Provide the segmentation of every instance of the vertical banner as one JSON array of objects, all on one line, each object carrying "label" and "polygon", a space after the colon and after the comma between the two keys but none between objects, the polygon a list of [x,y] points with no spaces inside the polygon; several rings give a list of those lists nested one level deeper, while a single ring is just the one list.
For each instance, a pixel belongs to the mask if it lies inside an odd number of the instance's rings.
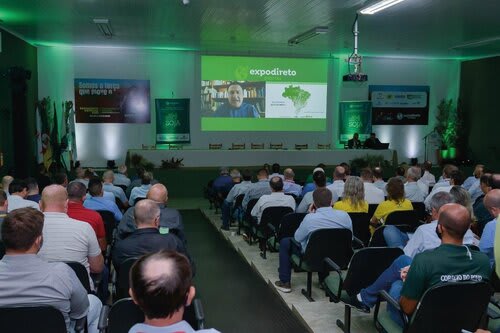
[{"label": "vertical banner", "polygon": [[339,103],[339,139],[340,143],[345,143],[350,139],[351,139],[354,133],[359,133],[359,141],[364,142],[369,137],[372,129],[371,124],[372,107],[370,101],[343,101]]},{"label": "vertical banner", "polygon": [[402,86],[380,85],[369,85],[369,98],[372,102],[372,112],[373,110],[372,121],[372,125],[427,125],[429,112],[429,86]]},{"label": "vertical banner", "polygon": [[189,121],[190,99],[155,99],[156,107],[156,144],[175,143],[190,143],[190,125]]}]

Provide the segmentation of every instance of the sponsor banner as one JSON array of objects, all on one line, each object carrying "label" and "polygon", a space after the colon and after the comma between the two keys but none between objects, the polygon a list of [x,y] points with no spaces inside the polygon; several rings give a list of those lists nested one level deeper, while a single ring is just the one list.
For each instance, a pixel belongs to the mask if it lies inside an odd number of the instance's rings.
[{"label": "sponsor banner", "polygon": [[339,143],[347,143],[348,140],[352,138],[354,133],[358,133],[360,142],[364,142],[369,137],[372,130],[372,103],[369,101],[343,101],[339,103]]},{"label": "sponsor banner", "polygon": [[372,125],[428,125],[429,103],[429,86],[411,86],[369,85],[369,98],[372,103]]},{"label": "sponsor banner", "polygon": [[156,109],[156,144],[175,143],[190,143],[190,125],[189,121],[190,103],[190,99],[155,99]]},{"label": "sponsor banner", "polygon": [[132,80],[110,79],[78,79],[74,79],[75,101],[76,109],[75,114],[77,123],[150,123],[150,85],[149,80]]}]

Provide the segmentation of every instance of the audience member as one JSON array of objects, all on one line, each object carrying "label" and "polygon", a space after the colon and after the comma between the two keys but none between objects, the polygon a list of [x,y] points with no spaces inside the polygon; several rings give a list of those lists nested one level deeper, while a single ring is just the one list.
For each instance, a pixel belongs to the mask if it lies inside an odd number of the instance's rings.
[{"label": "audience member", "polygon": [[345,176],[346,178],[351,175],[351,169],[348,163],[344,162],[342,162],[338,165],[344,168],[345,172]]},{"label": "audience member", "polygon": [[464,187],[458,186],[453,186],[450,190],[449,192],[453,199],[453,202],[459,204],[463,206],[468,210],[471,215],[472,220],[474,216],[473,214],[472,203],[468,191],[463,188]]},{"label": "audience member", "polygon": [[186,252],[182,241],[176,236],[170,233],[165,234],[161,234],[159,230],[160,222],[160,209],[157,202],[147,199],[138,202],[134,210],[134,220],[137,228],[125,239],[117,241],[112,251],[112,257],[113,265],[118,272],[121,263],[130,258],[136,258],[148,253],[157,251],[163,249],[177,251],[182,253]]},{"label": "audience member", "polygon": [[429,202],[434,194],[442,191],[449,192],[453,186],[458,186],[462,185],[463,181],[463,176],[461,171],[456,168],[456,167],[452,166],[454,168],[449,174],[445,180],[441,182],[436,183],[431,192],[425,199],[424,201],[426,208],[429,208]]},{"label": "audience member", "polygon": [[28,200],[35,201],[33,202],[39,203],[41,196],[39,191],[39,187],[36,179],[31,177],[25,180],[26,186],[27,184],[28,192],[26,198]]},{"label": "audience member", "polygon": [[13,179],[9,186],[9,190],[10,196],[8,196],[8,213],[16,209],[27,207],[31,207],[35,209],[39,210],[39,206],[38,203],[25,199],[28,193],[28,187],[24,181],[17,179]]},{"label": "audience member", "polygon": [[2,226],[2,239],[6,249],[6,254],[0,262],[0,307],[33,306],[51,306],[60,311],[64,318],[69,332],[74,325],[74,321],[87,316],[88,329],[89,333],[98,333],[97,325],[102,304],[96,296],[87,293],[72,269],[64,263],[58,262],[48,262],[37,255],[46,239],[42,234],[44,227],[44,214],[32,208],[22,208],[14,211],[6,217]]},{"label": "audience member", "polygon": [[85,187],[86,188],[88,188],[89,179],[93,176],[89,175],[86,178],[86,170],[81,167],[78,167],[75,169],[76,177],[73,181],[82,183]]},{"label": "audience member", "polygon": [[121,220],[123,216],[121,212],[115,202],[107,199],[103,197],[103,189],[101,181],[97,178],[91,178],[89,181],[88,191],[90,196],[85,199],[83,205],[86,208],[96,211],[100,210],[104,210],[112,212],[117,223]]},{"label": "audience member", "polygon": [[64,187],[67,187],[68,183],[68,177],[65,171],[59,171],[54,174],[52,183],[58,185],[60,185]]},{"label": "audience member", "polygon": [[84,183],[73,181],[69,183],[67,188],[68,198],[67,214],[70,218],[90,224],[95,234],[101,250],[105,251],[107,246],[105,228],[103,220],[100,214],[94,210],[88,209],[83,206],[83,203],[86,197],[86,189]]},{"label": "audience member", "polygon": [[463,187],[468,190],[471,197],[472,202],[475,202],[476,199],[483,194],[481,189],[480,186],[480,177],[484,174],[485,170],[484,165],[477,165],[474,171],[473,178],[473,180],[468,182],[471,184],[462,184]]},{"label": "audience member", "polygon": [[[413,210],[413,207],[410,201],[404,197],[405,195],[403,182],[398,177],[394,177],[389,179],[387,186],[387,199],[379,204],[376,209],[370,223],[372,227],[374,227],[380,224],[383,224],[389,214],[395,211]],[[365,192],[366,190],[366,182],[365,184]]]},{"label": "audience member", "polygon": [[[146,171],[143,167],[138,167],[136,171],[137,175],[136,175],[135,179],[132,179],[130,184],[127,188],[126,193],[127,197],[131,198],[130,197],[132,189],[136,187],[140,187],[142,183],[142,179],[143,175]],[[154,177],[151,181],[151,185],[157,184],[158,182]],[[150,177],[153,177],[152,173]]]},{"label": "audience member", "polygon": [[[7,214],[8,208],[8,202],[6,193],[4,190],[0,190],[0,228],[2,224],[4,219]],[[0,235],[0,240],[1,238],[1,233]]]},{"label": "audience member", "polygon": [[285,193],[294,195],[296,197],[300,197],[302,192],[302,186],[298,184],[296,184],[294,180],[295,174],[292,168],[286,168],[283,175],[284,177],[284,186],[283,188]]},{"label": "audience member", "polygon": [[213,193],[218,194],[216,193],[221,193],[224,197],[227,195],[234,184],[231,176],[230,176],[228,168],[224,167],[221,167],[219,176],[213,181],[212,187]]},{"label": "audience member", "polygon": [[493,219],[489,211],[484,204],[484,198],[487,193],[492,190],[491,183],[491,173],[486,173],[481,176],[480,181],[480,187],[483,194],[477,198],[473,204],[473,211],[476,218],[477,224],[477,232],[480,237],[486,224]]},{"label": "audience member", "polygon": [[[417,182],[420,178],[421,170],[417,167],[410,167],[407,171],[407,181],[404,186],[405,197],[412,202],[423,202],[425,198],[426,193],[424,193],[420,187]],[[428,187],[425,184],[423,185]]]},{"label": "audience member", "polygon": [[[128,333],[161,332],[196,332],[183,318],[185,307],[190,305],[195,295],[195,289],[192,283],[192,272],[189,261],[186,257],[179,253],[167,251],[162,251],[144,255],[132,265],[130,276],[130,294],[133,300],[145,314],[145,323],[135,324]],[[197,332],[218,333],[213,329],[205,329]]]},{"label": "audience member", "polygon": [[122,186],[127,187],[130,185],[131,181],[127,176],[127,169],[126,165],[123,164],[119,166],[117,171],[114,175],[114,177],[113,184],[117,186]]},{"label": "audience member", "polygon": [[[304,197],[306,193],[314,191],[316,188],[313,177],[315,172],[319,170],[326,174],[325,171],[325,165],[321,163],[315,168],[314,167],[312,174],[309,175],[306,180],[305,184],[302,189],[302,193],[301,196]],[[326,177],[326,185],[330,185],[332,183],[332,179],[330,177]]]},{"label": "audience member", "polygon": [[113,183],[115,175],[113,171],[112,170],[109,170],[105,171],[102,178],[103,182],[103,190],[109,192],[113,193],[114,197],[119,199],[123,206],[123,207],[127,208],[129,205],[127,198],[125,194],[125,193],[121,187],[113,185]]},{"label": "audience member", "polygon": [[248,190],[252,183],[251,182],[252,175],[249,169],[245,169],[242,173],[242,177],[243,181],[237,184],[232,187],[223,203],[221,211],[222,226],[221,227],[222,230],[229,230],[230,220],[232,216],[232,208],[234,204],[235,200],[239,195],[243,195]]},{"label": "audience member", "polygon": [[484,200],[484,204],[491,214],[492,220],[485,225],[481,238],[479,245],[480,250],[488,255],[492,267],[495,262],[494,253],[494,242],[496,230],[497,223],[497,219],[500,214],[500,189],[495,189],[486,194]]},{"label": "audience member", "polygon": [[463,187],[467,190],[469,190],[472,186],[476,185],[479,186],[479,180],[483,173],[484,169],[484,165],[480,164],[477,164],[474,169],[473,174],[465,179],[463,184],[462,187]]},{"label": "audience member", "polygon": [[271,207],[290,207],[294,212],[296,207],[296,203],[293,197],[285,194],[283,191],[283,181],[279,176],[275,176],[270,179],[269,183],[272,193],[270,194],[266,194],[261,196],[253,208],[251,212],[252,216],[257,218],[257,223],[259,224],[263,213],[266,208]]},{"label": "audience member", "polygon": [[426,161],[422,164],[422,168],[424,172],[421,178],[422,181],[429,187],[433,187],[435,184],[436,183],[435,176],[431,173],[432,169],[432,164],[430,161]]},{"label": "audience member", "polygon": [[2,188],[5,192],[7,196],[10,196],[9,188],[10,184],[14,179],[12,176],[7,175],[2,178]]},{"label": "audience member", "polygon": [[365,201],[364,186],[363,182],[360,177],[355,176],[351,176],[346,179],[341,201],[335,202],[333,208],[344,211],[348,213],[368,213],[369,206],[367,201]]},{"label": "audience member", "polygon": [[383,169],[380,167],[375,167],[372,172],[373,176],[373,185],[384,192],[384,195],[387,195],[386,189],[387,181],[386,183],[383,179]]},{"label": "audience member", "polygon": [[375,133],[371,133],[369,138],[366,139],[364,143],[364,148],[369,149],[376,149],[380,147],[381,145],[381,143],[378,138],[377,138]]},{"label": "audience member", "polygon": [[344,182],[346,177],[345,175],[345,171],[344,167],[340,166],[336,166],[333,175],[333,182],[332,184],[327,186],[328,189],[334,193],[337,198],[342,197],[342,196],[344,189]]},{"label": "audience member", "polygon": [[[471,220],[469,212],[461,204],[449,203],[441,207],[437,225],[435,231],[441,239],[441,245],[434,249],[425,251],[415,256],[413,260],[409,256],[403,255],[396,259],[390,267],[384,271],[374,283],[360,292],[352,301],[360,308],[366,310],[370,307],[374,306],[381,290],[386,290],[400,305],[402,310],[409,316],[414,312],[420,299],[427,289],[439,283],[451,283],[458,280],[463,281],[488,281],[490,277],[490,269],[488,257],[475,248],[463,244],[463,237],[469,229]],[[388,305],[388,310],[393,321],[402,326],[400,314],[394,307]]]},{"label": "audience member", "polygon": [[[294,239],[301,244],[301,251],[305,252],[310,236],[314,231],[322,229],[334,229],[336,228],[352,230],[352,221],[348,214],[343,211],[332,209],[332,192],[325,188],[317,188],[313,193],[313,199],[314,203],[310,214],[307,214],[294,235]],[[290,257],[291,237],[281,238],[279,250],[279,280],[275,282],[276,289],[286,293],[291,292],[291,270]],[[319,277],[321,284],[328,273],[321,273]]]},{"label": "audience member", "polygon": [[[313,191],[306,193],[303,197],[296,210],[297,213],[308,213],[309,209],[313,202]],[[313,178],[315,189],[326,188],[326,176],[322,168],[317,170],[313,173]],[[336,194],[332,193],[332,201],[335,202],[339,199]]]},{"label": "audience member", "polygon": [[151,181],[153,177],[152,173],[145,171],[142,175],[141,184],[142,185],[138,187],[134,187],[131,192],[129,200],[129,203],[132,207],[137,199],[146,198],[147,193],[151,187]]},{"label": "audience member", "polygon": [[[147,199],[156,202],[160,210],[160,223],[159,227],[160,233],[173,233],[176,235],[186,244],[186,240],[184,232],[184,227],[181,215],[178,210],[167,207],[168,199],[168,190],[163,184],[157,183],[151,187],[147,195]],[[134,232],[136,229],[136,224],[134,220],[135,208],[131,206],[124,215],[117,229],[117,235],[118,239],[124,239]]]},{"label": "audience member", "polygon": [[406,171],[407,169],[402,165],[401,165],[397,167],[395,171],[395,177],[401,179],[404,184],[406,181],[406,176],[405,178]]},{"label": "audience member", "polygon": [[[457,171],[458,171],[458,168],[454,165],[448,164],[443,167],[443,169],[442,174],[440,178],[437,183],[436,182],[433,188],[433,191],[438,188],[442,186],[449,186],[451,185],[450,181],[452,172]],[[463,183],[463,178],[462,181]]]},{"label": "audience member", "polygon": [[284,182],[284,175],[280,173],[281,165],[277,163],[274,163],[271,167],[271,173],[268,178],[270,179],[276,176],[280,177]]},{"label": "audience member", "polygon": [[373,175],[371,169],[367,168],[362,169],[360,174],[364,184],[365,200],[370,204],[378,204],[384,201],[385,197],[384,192],[376,187],[372,182],[373,180]]},{"label": "audience member", "polygon": [[258,171],[257,176],[258,181],[250,186],[246,192],[242,202],[242,207],[245,212],[249,201],[253,199],[259,199],[262,195],[271,193],[271,189],[269,185],[268,172],[264,167]]},{"label": "audience member", "polygon": [[239,184],[241,181],[241,174],[238,169],[234,168],[236,169],[231,169],[230,174],[231,180],[232,178],[232,183],[231,188],[235,186],[233,185]]},{"label": "audience member", "polygon": [[358,133],[354,133],[352,138],[347,141],[347,145],[349,149],[357,149],[362,148],[362,144],[360,140],[359,139],[359,135]]}]

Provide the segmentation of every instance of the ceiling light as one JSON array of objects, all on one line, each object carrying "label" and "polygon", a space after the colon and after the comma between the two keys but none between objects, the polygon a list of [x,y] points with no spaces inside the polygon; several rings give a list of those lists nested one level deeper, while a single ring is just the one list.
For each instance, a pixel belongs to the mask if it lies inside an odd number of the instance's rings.
[{"label": "ceiling light", "polygon": [[318,35],[327,33],[328,31],[328,27],[324,26],[319,26],[312,29],[293,37],[288,40],[288,45],[296,45],[302,42]]},{"label": "ceiling light", "polygon": [[358,12],[365,15],[369,15],[374,14],[385,9],[404,1],[405,0],[382,0],[370,6],[363,8]]},{"label": "ceiling light", "polygon": [[109,19],[105,18],[96,18],[92,20],[96,25],[101,33],[107,38],[111,38],[113,36],[113,32],[111,26],[109,22]]},{"label": "ceiling light", "polygon": [[496,36],[494,37],[486,38],[467,42],[451,47],[451,49],[452,49],[473,48],[481,46],[498,42],[500,42],[500,36]]}]

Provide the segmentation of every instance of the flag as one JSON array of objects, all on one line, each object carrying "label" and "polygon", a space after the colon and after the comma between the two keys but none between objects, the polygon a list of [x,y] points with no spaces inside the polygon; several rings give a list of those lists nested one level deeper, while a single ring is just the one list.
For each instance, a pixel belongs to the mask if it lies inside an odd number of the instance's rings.
[{"label": "flag", "polygon": [[42,122],[39,107],[37,103],[36,108],[36,132],[35,136],[36,142],[36,154],[37,162],[38,164],[43,163],[43,153],[42,132]]}]

